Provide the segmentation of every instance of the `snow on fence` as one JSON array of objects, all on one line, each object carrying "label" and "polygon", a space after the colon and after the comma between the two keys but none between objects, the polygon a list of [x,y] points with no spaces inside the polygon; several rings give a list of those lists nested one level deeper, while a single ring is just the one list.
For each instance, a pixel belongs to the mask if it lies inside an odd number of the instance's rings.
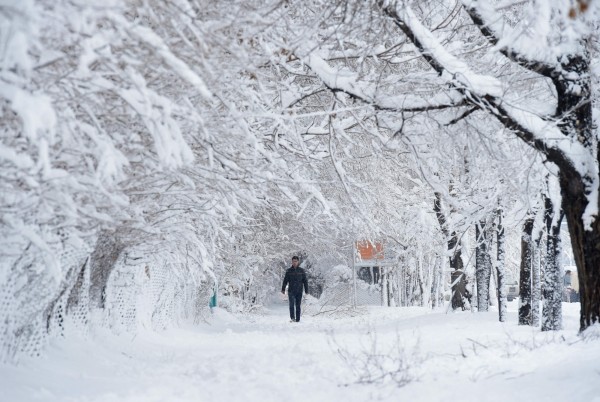
[{"label": "snow on fence", "polygon": [[197,323],[208,311],[209,300],[212,290],[212,286],[195,279],[193,274],[188,274],[186,264],[172,262],[160,257],[154,257],[148,260],[137,261],[133,263],[126,256],[118,261],[107,287],[105,324],[117,332],[134,332],[140,328],[161,330],[180,323],[185,320],[192,320]]},{"label": "snow on fence", "polygon": [[[31,248],[35,248],[31,244],[23,248],[24,252],[13,258],[3,258],[0,264],[0,269],[4,274],[0,281],[0,361],[11,361],[17,359],[19,354],[38,355],[47,342],[51,334],[59,333],[65,322],[67,315],[73,324],[85,326],[88,321],[85,307],[88,303],[87,294],[79,290],[89,288],[89,272],[80,268],[85,265],[91,249],[89,245],[79,242],[71,242],[68,236],[64,235],[56,241],[62,245],[62,250],[54,261],[39,253],[27,252]],[[50,276],[47,269],[49,264],[59,267],[66,272],[63,280],[57,284],[58,275]]]},{"label": "snow on fence", "polygon": [[90,262],[92,246],[72,243],[66,241],[57,263],[66,274],[59,285],[52,285],[52,278],[44,275],[47,262],[42,258],[33,258],[31,252],[13,260],[6,259],[0,263],[0,267],[5,274],[0,280],[0,362],[17,362],[22,355],[38,356],[52,338],[75,332],[85,335],[95,326],[106,327],[118,333],[133,332],[143,329],[163,329],[186,320],[199,321],[208,311],[208,303],[213,287],[196,276],[185,264],[169,261],[168,256],[155,255],[145,259],[133,259],[130,252],[122,252],[108,278],[103,296],[103,308],[96,307],[91,299],[92,287]]}]

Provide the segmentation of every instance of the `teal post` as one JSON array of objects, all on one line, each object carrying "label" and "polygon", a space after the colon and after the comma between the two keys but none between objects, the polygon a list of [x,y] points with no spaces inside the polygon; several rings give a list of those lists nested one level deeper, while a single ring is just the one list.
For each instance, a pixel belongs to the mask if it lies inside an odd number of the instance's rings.
[{"label": "teal post", "polygon": [[211,309],[212,312],[212,308],[217,307],[217,286],[215,283],[215,286],[213,290],[213,294],[209,301],[209,306]]}]

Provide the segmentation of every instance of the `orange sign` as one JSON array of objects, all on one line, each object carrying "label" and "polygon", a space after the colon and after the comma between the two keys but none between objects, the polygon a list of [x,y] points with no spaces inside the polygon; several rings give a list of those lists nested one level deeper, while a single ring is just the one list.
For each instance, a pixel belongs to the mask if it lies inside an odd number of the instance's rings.
[{"label": "orange sign", "polygon": [[367,240],[363,240],[365,241],[360,241],[356,242],[356,246],[360,256],[361,260],[384,260],[383,244],[380,242],[376,242],[374,244]]}]

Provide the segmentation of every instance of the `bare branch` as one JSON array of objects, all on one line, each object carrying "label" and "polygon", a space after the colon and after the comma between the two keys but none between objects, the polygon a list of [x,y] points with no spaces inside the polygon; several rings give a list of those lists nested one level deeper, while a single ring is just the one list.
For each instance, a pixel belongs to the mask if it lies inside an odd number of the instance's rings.
[{"label": "bare branch", "polygon": [[464,119],[474,112],[480,109],[478,106],[475,106],[462,113],[461,115],[447,123],[446,126],[454,125],[455,124]]}]

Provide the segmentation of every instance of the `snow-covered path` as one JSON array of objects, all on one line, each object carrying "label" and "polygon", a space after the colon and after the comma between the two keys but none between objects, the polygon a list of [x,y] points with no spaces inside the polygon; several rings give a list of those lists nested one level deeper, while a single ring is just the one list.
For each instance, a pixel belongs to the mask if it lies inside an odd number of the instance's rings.
[{"label": "snow-covered path", "polygon": [[[499,324],[493,312],[485,314],[432,312],[421,308],[372,308],[357,317],[334,318],[305,316],[300,324],[287,322],[286,305],[272,306],[265,314],[239,318],[218,310],[209,323],[159,333],[147,332],[137,335],[117,336],[97,333],[90,339],[72,339],[55,342],[43,358],[23,360],[18,367],[0,366],[0,401],[11,401],[322,401],[411,400],[440,401],[600,401],[600,340],[584,342],[576,336],[577,320],[575,306],[566,305],[566,329],[556,334],[545,334],[515,325],[516,317],[512,311],[509,323]],[[405,372],[418,379],[403,387],[388,377],[378,384],[358,384],[356,372],[340,358],[337,348],[356,356],[356,367],[361,368],[361,353],[386,355],[379,360],[384,366],[402,359],[408,367]],[[377,374],[378,365],[370,361],[367,365],[371,374]],[[397,338],[405,348],[399,352]]]}]

